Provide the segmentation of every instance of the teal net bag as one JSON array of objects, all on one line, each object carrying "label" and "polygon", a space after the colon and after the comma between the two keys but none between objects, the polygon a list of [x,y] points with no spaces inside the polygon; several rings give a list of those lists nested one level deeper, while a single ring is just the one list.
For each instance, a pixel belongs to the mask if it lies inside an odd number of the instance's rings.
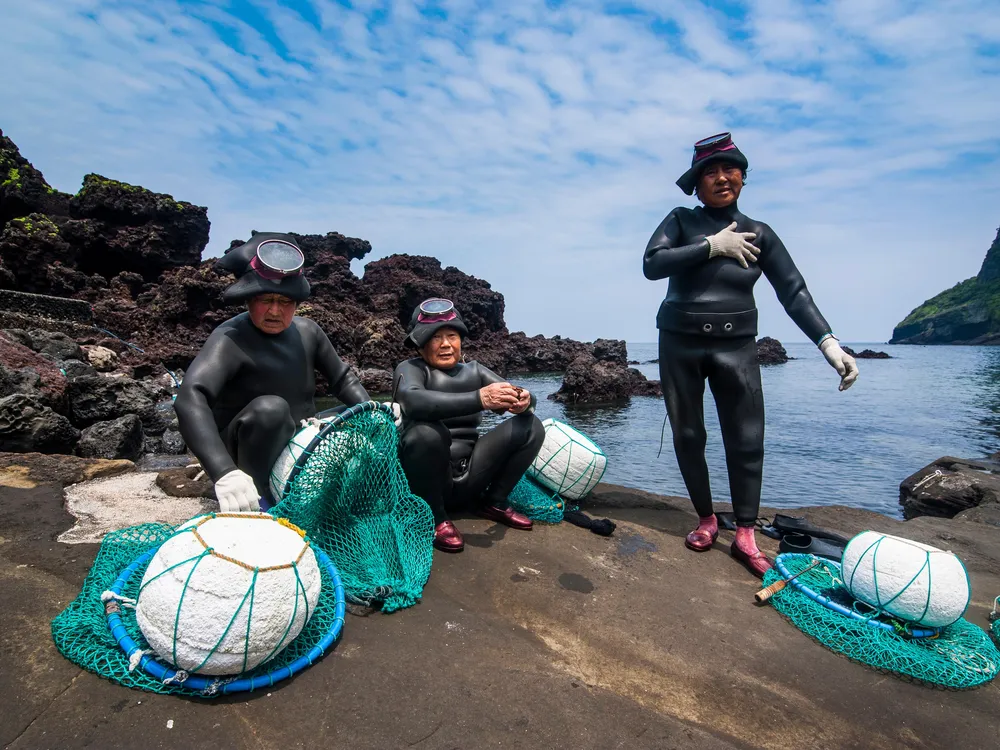
[{"label": "teal net bag", "polygon": [[341,575],[348,600],[369,606],[378,605],[386,613],[410,606],[418,600],[431,571],[434,528],[432,512],[426,502],[412,494],[398,458],[398,436],[389,405],[366,402],[327,419],[309,441],[302,441],[280,502],[270,512],[305,530],[314,544],[328,553]]},{"label": "teal net bag", "polygon": [[535,521],[556,524],[562,522],[565,509],[565,502],[558,494],[545,489],[531,479],[525,474],[508,497],[511,507]]},{"label": "teal net bag", "polygon": [[297,526],[317,554],[322,583],[317,604],[302,631],[275,656],[246,673],[221,677],[180,674],[154,657],[137,624],[134,608],[127,603],[137,600],[143,576],[155,551],[181,529],[164,524],[142,524],[107,534],[78,596],[52,621],[52,637],[61,654],[83,668],[122,685],[158,693],[184,694],[206,697],[255,689],[285,679],[316,661],[340,637],[347,598],[379,606],[387,613],[416,603],[430,574],[432,552],[433,522],[429,506],[411,493],[397,458],[397,434],[389,408],[369,401],[324,421],[320,437],[296,458],[296,471],[286,495],[270,513]]},{"label": "teal net bag", "polygon": [[1000,670],[1000,653],[983,630],[962,618],[941,629],[917,628],[871,609],[854,600],[844,587],[838,563],[826,560],[810,570],[805,570],[819,559],[807,554],[784,554],[778,556],[775,567],[765,573],[764,584],[768,586],[784,578],[790,582],[770,599],[776,610],[806,635],[833,651],[882,672],[923,684],[952,689],[969,689],[991,682]]}]

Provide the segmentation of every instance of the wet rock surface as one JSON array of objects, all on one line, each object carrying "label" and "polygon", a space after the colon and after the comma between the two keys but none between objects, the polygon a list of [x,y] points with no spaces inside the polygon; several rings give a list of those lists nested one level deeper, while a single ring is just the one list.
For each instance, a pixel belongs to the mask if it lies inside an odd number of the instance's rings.
[{"label": "wet rock surface", "polygon": [[93,424],[82,431],[77,448],[78,454],[82,457],[95,458],[136,460],[143,452],[144,441],[143,424],[136,414],[127,414],[117,419]]},{"label": "wet rock surface", "polygon": [[924,516],[951,518],[971,509],[989,506],[1000,508],[1000,464],[995,457],[983,460],[942,457],[908,477],[901,483],[899,501],[906,519]]}]

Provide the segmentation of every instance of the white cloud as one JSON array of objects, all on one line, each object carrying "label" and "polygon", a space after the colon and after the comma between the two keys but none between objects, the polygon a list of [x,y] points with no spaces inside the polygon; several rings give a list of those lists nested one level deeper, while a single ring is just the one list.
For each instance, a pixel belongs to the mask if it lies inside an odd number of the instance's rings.
[{"label": "white cloud", "polygon": [[[608,16],[599,4],[582,0],[557,9],[526,0],[502,4],[449,0],[447,22],[421,18],[422,3],[314,1],[305,13],[262,0],[254,5],[260,18],[235,19],[219,2],[112,0],[0,0],[0,68],[19,75],[0,77],[1,126],[56,187],[75,192],[84,173],[95,171],[208,206],[213,226],[209,253],[216,254],[251,230],[338,231],[372,241],[374,258],[397,252],[429,254],[489,281],[506,296],[510,328],[578,337],[656,338],[653,320],[666,286],[644,280],[640,256],[651,233],[672,206],[693,204],[673,183],[689,163],[691,142],[711,133],[731,128],[754,168],[741,205],[746,212],[771,224],[787,244],[825,314],[845,339],[885,340],[893,324],[923,299],[976,272],[1000,219],[1000,189],[995,182],[1000,114],[1000,25],[989,0],[948,3],[856,0],[807,5],[776,0],[752,3],[734,17],[687,1],[643,3],[644,15]],[[763,279],[757,286],[763,333],[801,341]],[[286,59],[267,40],[276,37],[289,51]]]}]

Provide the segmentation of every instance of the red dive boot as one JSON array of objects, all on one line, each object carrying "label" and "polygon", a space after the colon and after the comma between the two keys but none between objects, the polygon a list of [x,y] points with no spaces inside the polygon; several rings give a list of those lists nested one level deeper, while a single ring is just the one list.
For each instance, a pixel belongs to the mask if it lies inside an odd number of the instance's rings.
[{"label": "red dive boot", "polygon": [[707,517],[699,517],[699,524],[697,528],[689,533],[685,539],[685,546],[695,551],[699,552],[706,551],[712,547],[718,536],[718,524],[715,514]]},{"label": "red dive boot", "polygon": [[754,575],[759,578],[763,578],[765,572],[773,567],[771,561],[757,548],[753,527],[738,527],[736,537],[731,547],[731,556],[742,564]]},{"label": "red dive boot", "polygon": [[533,523],[531,519],[524,515],[517,512],[509,506],[504,510],[492,505],[484,505],[479,510],[479,515],[490,520],[492,520],[515,529],[524,530],[528,530],[532,529]]},{"label": "red dive boot", "polygon": [[450,520],[445,520],[436,525],[433,543],[436,548],[442,551],[451,552],[461,552],[464,548],[464,541],[459,531]]}]

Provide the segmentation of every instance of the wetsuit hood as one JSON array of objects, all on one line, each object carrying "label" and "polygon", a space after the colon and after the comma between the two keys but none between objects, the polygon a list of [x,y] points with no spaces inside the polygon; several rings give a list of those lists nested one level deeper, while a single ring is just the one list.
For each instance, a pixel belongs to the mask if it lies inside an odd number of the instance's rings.
[{"label": "wetsuit hood", "polygon": [[691,166],[676,182],[683,192],[688,195],[693,195],[703,169],[713,162],[728,162],[738,166],[745,172],[748,168],[748,160],[736,146],[730,136],[720,140],[706,139],[714,142],[701,148],[697,143],[694,149]]},{"label": "wetsuit hood", "polygon": [[408,335],[403,342],[405,346],[419,350],[429,341],[438,330],[448,327],[455,329],[463,341],[470,334],[459,312],[455,309],[455,318],[449,320],[424,323],[419,322],[418,318],[420,311],[419,306],[413,311],[407,331]]},{"label": "wetsuit hood", "polygon": [[267,278],[251,266],[260,245],[268,240],[276,240],[290,244],[298,249],[298,245],[291,235],[279,233],[256,232],[248,242],[229,249],[225,254],[214,266],[217,271],[232,273],[238,277],[236,282],[227,288],[222,295],[222,300],[229,304],[240,304],[258,295],[265,294],[280,294],[301,303],[310,296],[310,286],[301,270],[297,274],[276,278]]}]

